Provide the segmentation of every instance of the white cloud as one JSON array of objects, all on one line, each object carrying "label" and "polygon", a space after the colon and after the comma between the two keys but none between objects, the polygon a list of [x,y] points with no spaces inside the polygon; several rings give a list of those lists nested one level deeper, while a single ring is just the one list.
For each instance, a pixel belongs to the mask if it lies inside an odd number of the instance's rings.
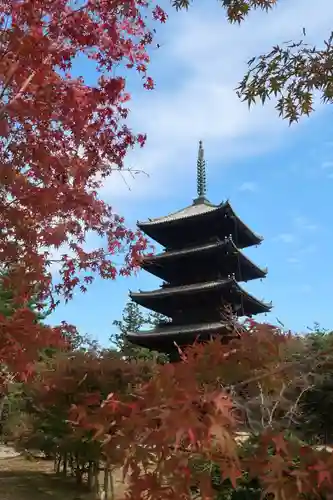
[{"label": "white cloud", "polygon": [[333,162],[331,161],[326,161],[322,163],[321,168],[324,169],[331,169],[333,166]]},{"label": "white cloud", "polygon": [[313,244],[310,244],[300,249],[299,252],[300,255],[307,255],[312,254],[316,252],[318,248],[317,245]]},{"label": "white cloud", "polygon": [[300,263],[300,260],[296,257],[291,257],[287,259],[287,262],[291,264],[296,264]]},{"label": "white cloud", "polygon": [[294,235],[290,233],[281,233],[273,240],[277,241],[281,241],[287,244],[293,243],[295,240],[295,235]]},{"label": "white cloud", "polygon": [[[311,244],[306,246],[299,248],[297,252],[297,256],[292,256],[287,259],[288,264],[300,264],[303,259],[303,257],[314,254],[318,249],[317,245]],[[294,242],[296,238],[293,238],[292,235],[286,234],[282,235],[280,235],[280,241],[284,241],[286,243],[290,243]]]},{"label": "white cloud", "polygon": [[312,292],[313,288],[311,285],[307,284],[303,284],[298,287],[298,291],[301,293],[306,294],[308,294]]},{"label": "white cloud", "polygon": [[313,223],[303,216],[298,216],[294,218],[294,225],[301,231],[314,231],[318,230],[318,225]]},{"label": "white cloud", "polygon": [[239,187],[239,191],[248,192],[256,192],[258,189],[257,183],[248,181],[249,182],[243,182]]},{"label": "white cloud", "polygon": [[249,112],[246,104],[240,102],[236,96],[234,89],[246,70],[246,61],[251,57],[269,50],[273,44],[302,37],[302,27],[306,27],[308,42],[320,43],[331,30],[331,19],[326,13],[332,9],[331,0],[295,0],[291,2],[280,2],[275,10],[268,14],[259,11],[252,14],[242,26],[230,25],[225,19],[225,14],[221,6],[202,7],[197,3],[186,12],[177,13],[173,12],[160,41],[162,48],[152,54],[152,70],[157,89],[152,92],[143,91],[139,93],[133,92],[133,100],[131,104],[131,126],[137,131],[148,132],[148,141],[144,150],[135,152],[128,157],[128,164],[136,169],[141,169],[150,174],[149,180],[139,175],[134,181],[129,175],[123,174],[131,187],[131,192],[120,174],[111,175],[104,189],[104,194],[115,200],[134,201],[138,198],[169,196],[174,184],[173,179],[176,174],[180,187],[187,170],[193,169],[198,139],[203,139],[210,168],[224,168],[230,159],[243,158],[269,151],[280,143],[284,131],[288,131],[288,138],[292,137],[291,131],[300,129],[301,124],[291,129],[277,115],[272,102],[263,107],[258,106]]}]

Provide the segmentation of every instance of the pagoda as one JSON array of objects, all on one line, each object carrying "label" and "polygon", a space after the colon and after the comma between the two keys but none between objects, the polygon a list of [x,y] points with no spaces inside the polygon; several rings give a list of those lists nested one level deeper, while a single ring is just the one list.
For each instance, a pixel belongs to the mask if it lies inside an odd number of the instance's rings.
[{"label": "pagoda", "polygon": [[217,335],[227,338],[232,336],[234,317],[249,317],[270,311],[271,305],[259,300],[248,293],[238,283],[265,277],[268,270],[259,268],[243,253],[241,249],[260,244],[263,239],[257,235],[236,215],[228,200],[215,206],[206,197],[206,173],[203,147],[200,140],[197,164],[197,196],[191,205],[169,215],[138,223],[138,228],[165,249],[160,253],[143,257],[141,265],[143,269],[164,281],[159,289],[151,291],[130,292],[130,297],[135,303],[161,314],[170,320],[160,322],[154,329],[136,332],[128,332],[127,338],[132,344],[168,354],[173,358],[179,347],[190,345],[196,341],[205,341]]}]

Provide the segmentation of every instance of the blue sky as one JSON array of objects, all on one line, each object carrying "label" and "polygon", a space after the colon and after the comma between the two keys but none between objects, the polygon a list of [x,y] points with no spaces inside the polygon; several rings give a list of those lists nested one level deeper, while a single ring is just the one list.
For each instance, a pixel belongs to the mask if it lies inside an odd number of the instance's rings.
[{"label": "blue sky", "polygon": [[[167,7],[170,17],[166,26],[157,27],[160,49],[152,51],[151,73],[156,83],[156,88],[152,93],[141,88],[140,79],[133,75],[128,83],[132,96],[130,124],[136,132],[147,132],[148,140],[144,149],[129,154],[127,167],[147,172],[133,178],[127,173],[114,173],[106,182],[102,190],[103,197],[120,213],[126,217],[128,225],[134,227],[137,220],[164,215],[190,204],[196,193],[196,158],[199,139],[203,139],[207,169],[208,198],[217,204],[229,197],[235,211],[251,228],[265,238],[259,248],[247,249],[246,254],[261,266],[268,266],[268,277],[260,283],[246,283],[246,289],[267,301],[272,300],[274,307],[270,316],[258,316],[258,320],[275,322],[277,318],[293,331],[304,331],[317,320],[324,327],[333,329],[333,317],[330,311],[333,303],[332,277],[333,231],[331,194],[333,190],[333,132],[330,107],[317,103],[315,114],[292,127],[278,117],[273,103],[249,111],[246,104],[239,102],[233,90],[246,69],[246,61],[251,57],[267,51],[273,44],[302,37],[302,28],[306,27],[308,42],[321,43],[331,31],[332,0],[292,0],[281,0],[275,11],[267,15],[260,12],[253,14],[241,27],[226,23],[224,12],[216,2],[197,3],[187,12],[176,13]],[[158,288],[158,280],[141,271],[136,276],[111,282],[97,279],[85,295],[77,293],[69,304],[60,306],[50,319],[54,324],[64,319],[105,344],[113,330],[112,321],[119,318],[130,290]],[[81,59],[74,70],[91,84],[97,75],[91,64]]]}]

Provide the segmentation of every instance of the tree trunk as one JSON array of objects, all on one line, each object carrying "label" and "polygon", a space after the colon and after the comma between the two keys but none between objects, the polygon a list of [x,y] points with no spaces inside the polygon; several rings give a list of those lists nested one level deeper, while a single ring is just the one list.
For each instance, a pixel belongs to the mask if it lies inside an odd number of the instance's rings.
[{"label": "tree trunk", "polygon": [[109,471],[109,475],[110,493],[110,498],[111,500],[115,500],[115,492],[114,485],[113,474],[113,470],[111,470]]},{"label": "tree trunk", "polygon": [[104,474],[103,488],[104,492],[105,500],[109,500],[109,467],[108,463],[105,463]]},{"label": "tree trunk", "polygon": [[82,472],[81,472],[79,456],[80,455],[76,454],[75,459],[75,464],[76,470],[75,468],[76,477],[76,481],[77,485],[81,485],[82,483]]},{"label": "tree trunk", "polygon": [[68,461],[67,452],[64,452],[63,459],[63,465],[62,472],[64,476],[67,476],[67,467]]},{"label": "tree trunk", "polygon": [[4,436],[3,435],[3,430],[4,424],[3,417],[5,405],[8,399],[8,398],[6,395],[2,397],[0,401],[0,440],[2,441]]},{"label": "tree trunk", "polygon": [[56,453],[55,462],[55,470],[56,474],[60,474],[61,461],[62,457],[61,453]]},{"label": "tree trunk", "polygon": [[87,469],[87,486],[89,491],[91,491],[92,480],[91,467],[91,462],[88,462]]},{"label": "tree trunk", "polygon": [[100,494],[99,487],[99,462],[94,462],[93,470],[94,480],[93,491],[94,489],[94,495],[96,499],[99,499],[99,492]]}]

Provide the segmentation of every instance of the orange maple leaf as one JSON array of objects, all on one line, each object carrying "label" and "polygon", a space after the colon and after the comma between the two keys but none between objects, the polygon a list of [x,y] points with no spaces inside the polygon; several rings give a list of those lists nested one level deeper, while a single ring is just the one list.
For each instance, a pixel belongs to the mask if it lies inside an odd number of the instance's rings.
[{"label": "orange maple leaf", "polygon": [[287,444],[283,435],[284,434],[279,434],[271,438],[275,446],[277,454],[278,453],[282,452],[281,451],[286,454],[288,453],[287,446]]},{"label": "orange maple leaf", "polygon": [[229,479],[234,489],[237,485],[237,480],[242,477],[242,473],[241,471],[234,462],[230,467],[226,468],[221,468],[221,474],[224,479]]}]

